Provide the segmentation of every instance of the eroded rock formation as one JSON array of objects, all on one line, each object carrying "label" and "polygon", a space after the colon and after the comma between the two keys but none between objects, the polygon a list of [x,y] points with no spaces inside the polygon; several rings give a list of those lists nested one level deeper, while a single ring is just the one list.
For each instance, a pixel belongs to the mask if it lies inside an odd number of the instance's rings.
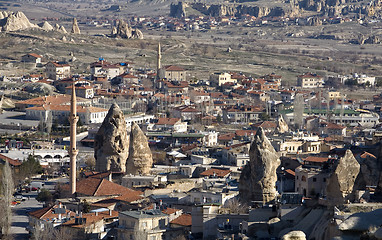
[{"label": "eroded rock formation", "polygon": [[37,27],[37,25],[30,23],[28,19],[24,14],[23,12],[16,12],[16,13],[4,11],[5,12],[0,12],[0,31],[15,31],[22,30],[30,28]]},{"label": "eroded rock formation", "polygon": [[123,113],[117,104],[113,104],[110,109],[101,126],[95,137],[94,153],[96,161],[96,171],[110,171],[126,172],[126,160],[129,154],[128,149],[129,144],[127,131],[125,119]]},{"label": "eroded rock formation", "polygon": [[282,237],[282,240],[306,240],[306,236],[304,232],[300,231],[292,231],[286,234]]},{"label": "eroded rock formation", "polygon": [[67,33],[67,31],[64,26],[60,26],[60,25],[56,23],[54,26],[54,30],[62,33]]},{"label": "eroded rock formation", "polygon": [[54,30],[53,26],[46,21],[42,22],[44,23],[39,24],[39,27],[42,27],[40,28],[46,31],[50,31]]},{"label": "eroded rock formation", "polygon": [[129,39],[143,39],[143,34],[140,30],[136,29],[132,29],[132,27],[126,22],[122,20],[119,20],[117,27],[113,27],[111,32],[111,36],[114,37],[119,37]]},{"label": "eroded rock formation", "polygon": [[129,150],[129,154],[128,159],[126,165],[126,173],[136,175],[146,175],[150,174],[150,171],[153,163],[152,154],[150,149],[148,145],[148,141],[142,130],[140,128],[136,123],[133,123],[131,127],[130,138]]},{"label": "eroded rock formation", "polygon": [[354,188],[356,179],[360,171],[360,165],[350,150],[347,150],[344,156],[339,161],[336,166],[334,171],[330,177],[327,182],[328,182],[326,191],[327,197],[329,204],[334,205],[340,205],[345,203],[349,200],[350,201],[354,201]]},{"label": "eroded rock formation", "polygon": [[74,34],[80,34],[80,31],[77,20],[76,18],[73,18],[73,21],[71,33]]},{"label": "eroded rock formation", "polygon": [[267,138],[263,129],[259,128],[251,145],[249,153],[250,160],[244,168],[240,177],[239,190],[240,198],[245,201],[261,201],[265,203],[273,201],[276,195],[276,190],[275,186],[277,179],[276,170],[280,163],[279,156]]},{"label": "eroded rock formation", "polygon": [[289,129],[288,125],[283,118],[282,115],[280,115],[278,121],[277,131],[280,133],[284,133],[289,131]]}]

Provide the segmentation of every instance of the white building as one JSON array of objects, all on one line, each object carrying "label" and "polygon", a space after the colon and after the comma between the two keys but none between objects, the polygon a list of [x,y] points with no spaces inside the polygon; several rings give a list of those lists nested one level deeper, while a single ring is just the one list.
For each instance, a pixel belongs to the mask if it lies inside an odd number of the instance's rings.
[{"label": "white building", "polygon": [[[64,122],[68,119],[70,112],[70,105],[44,105],[40,106],[32,107],[26,109],[26,119],[48,121],[50,113],[52,116],[52,122],[56,121],[60,123]],[[107,114],[108,110],[103,108],[91,107],[77,106],[77,113],[80,119],[81,123],[85,124],[98,123],[102,123]]]},{"label": "white building", "polygon": [[46,73],[47,77],[52,79],[57,80],[65,78],[70,77],[70,65],[65,63],[54,62],[50,62],[45,65],[46,69]]},{"label": "white building", "polygon": [[237,83],[237,79],[232,79],[230,74],[226,72],[221,72],[223,73],[215,73],[211,75],[210,76],[210,84],[214,86],[220,86],[226,83],[232,83],[236,84]]}]

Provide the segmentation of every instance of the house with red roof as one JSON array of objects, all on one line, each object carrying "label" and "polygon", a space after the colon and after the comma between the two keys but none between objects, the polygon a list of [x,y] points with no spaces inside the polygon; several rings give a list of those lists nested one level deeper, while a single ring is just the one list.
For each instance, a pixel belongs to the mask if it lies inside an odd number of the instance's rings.
[{"label": "house with red roof", "polygon": [[73,239],[89,239],[87,238],[103,239],[107,234],[109,230],[110,226],[116,225],[114,223],[118,221],[118,212],[111,210],[107,210],[105,211],[97,211],[89,213],[81,213],[77,216],[65,222],[61,226],[64,230],[67,229],[69,233],[73,236]]},{"label": "house with red roof", "polygon": [[153,126],[148,126],[148,130],[157,131],[161,131],[180,132],[187,132],[187,122],[182,122],[180,118],[159,118],[154,120]]},{"label": "house with red roof", "polygon": [[41,64],[42,60],[42,56],[35,53],[29,53],[27,54],[22,56],[21,61],[21,62],[28,63],[34,63],[35,65],[40,64]]},{"label": "house with red roof", "polygon": [[48,62],[45,66],[45,70],[47,77],[53,79],[53,80],[57,80],[65,78],[70,77],[71,73],[70,71],[71,69],[70,65],[66,63],[56,62]]},{"label": "house with red roof", "polygon": [[199,117],[202,113],[202,111],[197,109],[193,106],[178,106],[180,107],[176,107],[173,109],[173,113],[174,117],[179,118],[180,118],[184,121],[191,121],[199,118]]},{"label": "house with red roof", "polygon": [[116,78],[117,82],[118,82],[125,85],[132,84],[137,84],[139,83],[139,79],[138,77],[133,75],[129,73],[124,73],[122,74],[117,76]]},{"label": "house with red roof", "polygon": [[58,226],[75,217],[76,213],[66,208],[67,207],[60,203],[52,206],[47,207],[29,212],[28,213],[28,219],[29,223],[28,230],[32,231],[36,228],[43,228],[41,229],[48,227],[47,225],[54,227]]},{"label": "house with red roof", "polygon": [[324,81],[323,77],[313,73],[305,73],[305,74],[297,76],[297,86],[301,87],[302,88],[322,88],[324,85]]},{"label": "house with red roof", "polygon": [[164,77],[169,80],[182,81],[186,81],[186,72],[184,68],[174,65],[169,65],[164,67]]}]

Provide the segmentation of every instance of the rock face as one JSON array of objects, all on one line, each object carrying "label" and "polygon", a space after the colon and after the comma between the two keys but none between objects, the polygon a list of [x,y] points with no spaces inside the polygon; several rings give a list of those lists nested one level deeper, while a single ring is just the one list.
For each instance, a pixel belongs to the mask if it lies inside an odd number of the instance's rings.
[{"label": "rock face", "polygon": [[186,7],[188,7],[188,4],[184,2],[178,2],[178,4],[176,4],[172,3],[170,6],[170,16],[177,18],[178,18],[186,17]]},{"label": "rock face", "polygon": [[64,33],[65,33],[66,35],[67,31],[64,26],[60,26],[60,25],[56,23],[54,27],[54,30],[59,32]]},{"label": "rock face", "polygon": [[128,156],[128,148],[129,144],[126,125],[125,119],[123,113],[117,104],[113,104],[110,109],[101,126],[95,137],[95,142],[94,153],[96,161],[96,171],[109,171],[126,172],[126,160]]},{"label": "rock face", "polygon": [[300,231],[292,231],[286,234],[282,237],[282,240],[306,240],[306,236],[304,232]]},{"label": "rock face", "polygon": [[143,34],[140,30],[136,29],[133,30],[131,26],[129,24],[122,20],[119,20],[117,27],[113,27],[111,32],[111,36],[114,37],[119,37],[129,39],[143,39]]},{"label": "rock face", "polygon": [[74,34],[80,34],[80,31],[76,17],[75,19],[74,17],[73,21],[71,33]]},{"label": "rock face", "polygon": [[275,184],[277,180],[276,170],[280,163],[279,156],[265,135],[264,130],[259,128],[251,145],[249,153],[250,160],[244,168],[240,176],[239,191],[240,198],[246,201],[262,201],[266,203],[273,201],[276,195],[276,191]]},{"label": "rock face", "polygon": [[42,22],[44,23],[39,24],[39,27],[42,27],[40,28],[46,31],[50,31],[54,30],[53,26],[46,21]]},{"label": "rock face", "polygon": [[277,132],[278,131],[280,133],[284,133],[289,131],[289,128],[287,124],[283,118],[281,114],[278,120]]},{"label": "rock face", "polygon": [[132,33],[132,38],[135,39],[143,39],[143,33],[138,29],[134,29]]},{"label": "rock face", "polygon": [[133,123],[131,127],[130,137],[129,154],[128,159],[126,165],[126,173],[136,175],[146,175],[150,174],[150,170],[152,166],[153,162],[152,155],[150,148],[149,148],[147,139],[143,132],[137,124]]},{"label": "rock face", "polygon": [[360,171],[360,166],[358,162],[355,158],[353,154],[350,150],[347,150],[344,156],[339,161],[334,171],[328,180],[327,188],[326,190],[328,202],[333,205],[339,205],[343,204],[347,201],[354,201],[354,189],[355,181]]},{"label": "rock face", "polygon": [[37,25],[35,25],[29,22],[28,18],[25,16],[23,12],[15,12],[17,13],[3,11],[5,12],[0,12],[0,30],[3,31],[15,31],[22,30],[30,28],[37,27]]}]

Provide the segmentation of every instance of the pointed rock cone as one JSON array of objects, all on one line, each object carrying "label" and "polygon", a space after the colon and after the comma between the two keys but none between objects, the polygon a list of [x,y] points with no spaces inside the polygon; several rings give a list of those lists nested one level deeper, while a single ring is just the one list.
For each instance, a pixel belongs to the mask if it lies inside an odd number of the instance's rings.
[{"label": "pointed rock cone", "polygon": [[94,154],[96,161],[96,171],[109,171],[126,172],[126,162],[128,155],[128,149],[129,143],[126,124],[123,112],[121,110],[118,105],[114,103],[111,107],[95,137]]},{"label": "pointed rock cone", "polygon": [[347,150],[344,156],[339,161],[334,171],[327,181],[327,185],[326,192],[328,202],[332,205],[341,205],[345,203],[349,200],[350,201],[354,201],[355,188],[354,188],[356,179],[360,171],[360,165],[354,156],[351,150]]},{"label": "pointed rock cone", "polygon": [[148,145],[148,141],[142,130],[140,128],[136,123],[133,123],[131,127],[130,139],[129,154],[128,159],[126,165],[126,173],[136,175],[149,175],[153,163],[152,154],[150,149]]},{"label": "pointed rock cone", "polygon": [[255,201],[261,201],[264,203],[272,202],[276,196],[276,186],[277,177],[276,170],[280,163],[279,154],[275,150],[266,136],[263,129],[260,127],[257,132],[254,140],[251,144],[249,154],[250,160],[244,168],[240,176],[239,189],[239,195],[242,200],[246,202]]},{"label": "pointed rock cone", "polygon": [[80,34],[80,31],[76,17],[75,19],[74,17],[73,21],[71,33],[74,34]]}]

